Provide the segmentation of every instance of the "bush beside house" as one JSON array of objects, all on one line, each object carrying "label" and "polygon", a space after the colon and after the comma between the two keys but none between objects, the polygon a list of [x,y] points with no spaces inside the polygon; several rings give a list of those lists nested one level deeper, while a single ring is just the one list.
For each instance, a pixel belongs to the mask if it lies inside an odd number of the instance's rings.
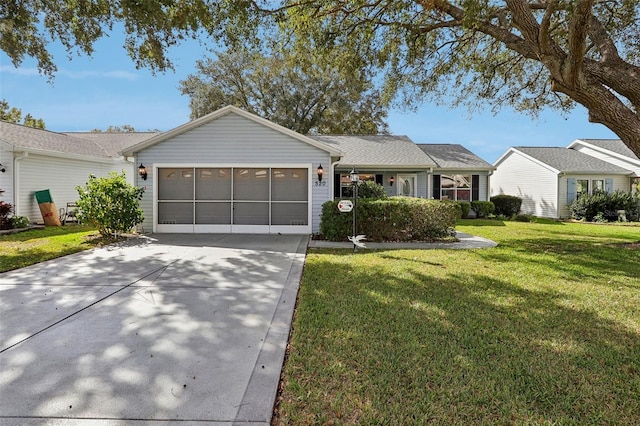
[{"label": "bush beside house", "polygon": [[612,193],[608,193],[603,191],[599,191],[592,194],[584,194],[579,197],[568,207],[574,219],[581,220],[601,222],[619,221],[619,211],[625,211],[628,220],[636,220],[640,214],[638,199],[632,195],[623,191],[618,190]]},{"label": "bush beside house", "polygon": [[497,217],[501,215],[509,218],[517,215],[520,211],[522,203],[522,199],[518,197],[504,194],[494,196],[490,197],[490,201],[494,204],[495,208],[494,213]]},{"label": "bush beside house", "polygon": [[[457,203],[450,201],[431,200],[403,197],[393,197],[385,199],[359,199],[357,207],[357,233],[366,235],[367,241],[428,241],[447,237],[453,234],[456,222],[460,214],[460,208]],[[342,213],[338,209],[339,200],[324,202],[322,209],[320,231],[324,238],[335,241],[344,240],[353,233],[353,218],[352,213]]]},{"label": "bush beside house", "polygon": [[488,218],[494,212],[495,208],[494,204],[490,201],[472,201],[470,207],[474,212],[477,218],[481,219],[482,218]]}]

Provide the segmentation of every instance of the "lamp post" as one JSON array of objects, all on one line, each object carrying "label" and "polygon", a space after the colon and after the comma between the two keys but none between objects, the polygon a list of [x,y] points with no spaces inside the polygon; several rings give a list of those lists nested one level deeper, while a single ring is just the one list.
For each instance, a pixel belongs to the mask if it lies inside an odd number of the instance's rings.
[{"label": "lamp post", "polygon": [[355,239],[357,236],[357,209],[358,189],[359,175],[357,171],[356,171],[354,167],[350,173],[350,180],[353,186],[354,207],[353,208],[353,228],[354,248],[354,252],[358,251],[355,243]]}]

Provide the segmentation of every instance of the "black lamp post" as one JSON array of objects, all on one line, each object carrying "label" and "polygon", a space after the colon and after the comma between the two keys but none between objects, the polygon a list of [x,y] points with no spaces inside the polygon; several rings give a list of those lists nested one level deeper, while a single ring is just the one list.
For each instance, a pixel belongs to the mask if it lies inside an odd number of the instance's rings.
[{"label": "black lamp post", "polygon": [[354,252],[358,251],[355,243],[355,239],[357,236],[357,209],[358,189],[359,175],[357,171],[356,171],[354,167],[350,173],[350,180],[353,185],[353,195],[354,199],[353,216],[353,228],[354,248]]}]

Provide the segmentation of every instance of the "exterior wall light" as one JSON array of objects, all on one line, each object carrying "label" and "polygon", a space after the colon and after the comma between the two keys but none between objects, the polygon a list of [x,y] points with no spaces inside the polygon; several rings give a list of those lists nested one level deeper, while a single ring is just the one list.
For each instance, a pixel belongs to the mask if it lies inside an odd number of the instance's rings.
[{"label": "exterior wall light", "polygon": [[389,185],[392,187],[394,184],[395,180],[394,176],[391,176],[389,179]]},{"label": "exterior wall light", "polygon": [[141,163],[138,169],[139,174],[142,179],[146,181],[148,175],[146,167]]},{"label": "exterior wall light", "polygon": [[318,181],[322,182],[324,171],[322,165],[320,164],[317,169],[317,173]]},{"label": "exterior wall light", "polygon": [[1,163],[0,165],[0,172],[5,173],[6,171],[5,165],[4,167]]}]

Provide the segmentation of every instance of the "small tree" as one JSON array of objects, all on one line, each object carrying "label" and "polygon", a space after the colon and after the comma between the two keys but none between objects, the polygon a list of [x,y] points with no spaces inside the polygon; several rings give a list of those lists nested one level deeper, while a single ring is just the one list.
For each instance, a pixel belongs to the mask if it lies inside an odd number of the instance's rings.
[{"label": "small tree", "polygon": [[94,225],[103,236],[127,232],[145,219],[139,204],[145,189],[132,186],[126,182],[125,175],[111,172],[108,177],[98,178],[91,175],[85,187],[79,186],[75,188],[79,194],[79,199],[77,203],[79,210],[78,216],[81,221]]}]

